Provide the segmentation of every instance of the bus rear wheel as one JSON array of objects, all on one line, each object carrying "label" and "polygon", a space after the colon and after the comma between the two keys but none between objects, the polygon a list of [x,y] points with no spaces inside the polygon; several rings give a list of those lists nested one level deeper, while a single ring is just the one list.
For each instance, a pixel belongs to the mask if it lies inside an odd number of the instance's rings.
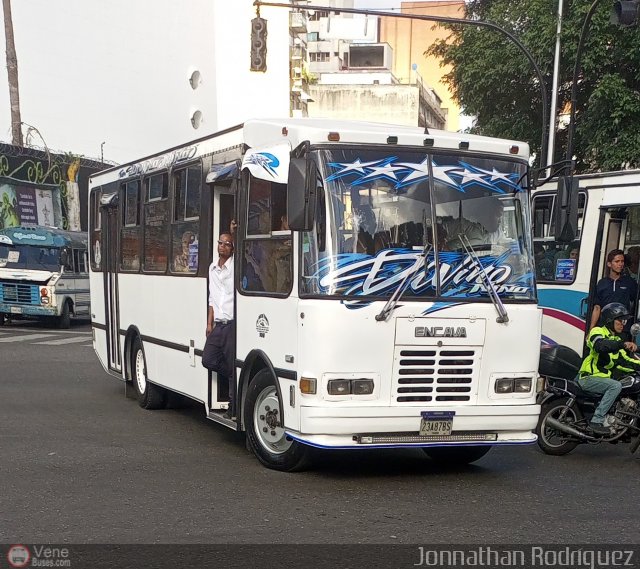
[{"label": "bus rear wheel", "polygon": [[65,301],[60,315],[57,319],[57,327],[60,329],[70,329],[70,305],[68,301]]},{"label": "bus rear wheel", "polygon": [[131,364],[132,378],[140,407],[150,410],[165,408],[167,401],[167,393],[165,389],[149,382],[147,377],[146,368],[146,362],[141,340],[137,337],[133,343],[132,352],[132,359]]},{"label": "bus rear wheel", "polygon": [[487,454],[491,449],[491,445],[484,445],[482,446],[441,447],[426,447],[422,449],[430,458],[444,466],[463,466],[475,462]]},{"label": "bus rear wheel", "polygon": [[308,466],[310,458],[310,449],[304,445],[287,437],[283,424],[283,415],[274,378],[267,369],[258,372],[248,387],[244,409],[244,423],[246,427],[247,446],[264,466],[276,470],[290,472],[302,470]]}]

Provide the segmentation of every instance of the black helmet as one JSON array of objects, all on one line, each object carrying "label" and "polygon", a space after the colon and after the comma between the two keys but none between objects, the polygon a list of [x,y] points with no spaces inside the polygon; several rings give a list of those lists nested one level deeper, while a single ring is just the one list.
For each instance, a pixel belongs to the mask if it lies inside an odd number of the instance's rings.
[{"label": "black helmet", "polygon": [[610,303],[604,306],[601,312],[601,323],[608,327],[612,327],[614,320],[619,319],[625,320],[631,317],[627,309],[622,303]]}]

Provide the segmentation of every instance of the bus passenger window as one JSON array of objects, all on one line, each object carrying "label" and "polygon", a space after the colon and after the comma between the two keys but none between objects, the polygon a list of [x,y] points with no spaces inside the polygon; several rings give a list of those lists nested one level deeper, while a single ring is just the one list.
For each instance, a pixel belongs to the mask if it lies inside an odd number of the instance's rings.
[{"label": "bus passenger window", "polygon": [[168,179],[166,173],[152,176],[146,180],[146,202],[144,208],[144,261],[143,270],[149,272],[163,272],[167,269],[168,247],[168,202],[167,195]]},{"label": "bus passenger window", "polygon": [[122,225],[120,232],[120,269],[124,271],[138,272],[140,268],[140,246],[141,238],[140,215],[139,209],[140,203],[140,181],[136,180],[125,183],[122,190],[124,194],[123,204],[124,202]]},{"label": "bus passenger window", "polygon": [[98,188],[90,193],[90,238],[91,266],[94,271],[101,271],[102,269],[101,241],[102,237],[101,230],[101,211],[99,207],[101,192]]},{"label": "bus passenger window", "polygon": [[199,221],[201,206],[201,188],[202,174],[200,165],[195,165],[179,171],[174,174],[174,207],[171,234],[171,262],[170,271],[182,274],[196,274],[198,267],[199,241]]},{"label": "bus passenger window", "polygon": [[291,239],[278,239],[245,241],[242,253],[242,271],[241,284],[243,290],[251,292],[263,292],[287,294],[291,291],[292,281],[292,250]]},{"label": "bus passenger window", "polygon": [[249,186],[247,221],[247,237],[241,252],[241,285],[243,290],[251,292],[264,292],[287,295],[291,291],[293,279],[292,241],[286,215],[286,185],[250,177]]}]

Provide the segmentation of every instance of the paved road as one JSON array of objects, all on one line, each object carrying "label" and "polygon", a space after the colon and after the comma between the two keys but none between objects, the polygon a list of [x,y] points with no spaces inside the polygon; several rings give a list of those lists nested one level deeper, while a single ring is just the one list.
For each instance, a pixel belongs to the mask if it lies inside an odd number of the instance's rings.
[{"label": "paved road", "polygon": [[0,327],[0,346],[4,344],[26,343],[35,345],[64,346],[70,344],[78,344],[85,347],[92,347],[92,339],[90,327],[84,322],[79,320],[74,322],[71,328],[67,330],[59,330],[48,327],[37,321],[15,321]]},{"label": "paved road", "polygon": [[[0,511],[0,543],[13,543],[395,543],[604,543],[638,542],[636,483],[640,475],[640,460],[631,456],[625,446],[583,447],[564,458],[546,457],[533,446],[495,449],[475,465],[459,470],[440,469],[419,450],[403,451],[334,452],[324,454],[313,471],[288,475],[264,469],[246,450],[241,436],[206,420],[200,406],[179,400],[168,410],[151,412],[140,409],[135,400],[125,398],[123,384],[104,373],[94,354],[81,343],[53,344],[41,339],[0,343],[0,478],[2,482],[2,507]],[[49,333],[44,327],[33,327],[15,332],[22,335]],[[89,326],[75,325],[69,334],[85,337]]]}]

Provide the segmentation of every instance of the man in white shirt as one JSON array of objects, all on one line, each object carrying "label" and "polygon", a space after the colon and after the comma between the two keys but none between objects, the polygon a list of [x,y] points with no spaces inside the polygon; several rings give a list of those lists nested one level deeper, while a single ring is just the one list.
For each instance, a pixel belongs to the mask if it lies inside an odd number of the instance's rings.
[{"label": "man in white shirt", "polygon": [[224,417],[228,419],[235,419],[235,371],[234,367],[235,351],[234,294],[234,263],[233,254],[234,248],[232,235],[225,233],[220,235],[218,242],[218,262],[212,262],[209,268],[209,293],[208,312],[206,333],[207,337],[202,356],[202,365],[208,369],[217,373],[219,382],[228,381],[229,389],[229,408]]}]

